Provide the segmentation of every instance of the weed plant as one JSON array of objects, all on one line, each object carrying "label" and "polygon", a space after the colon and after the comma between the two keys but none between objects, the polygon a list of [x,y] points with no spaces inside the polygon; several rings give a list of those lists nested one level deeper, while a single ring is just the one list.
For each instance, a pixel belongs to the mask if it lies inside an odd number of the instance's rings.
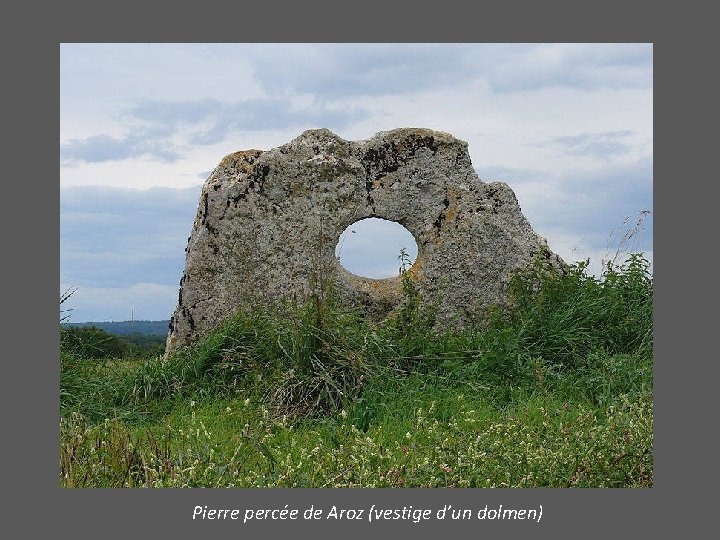
[{"label": "weed plant", "polygon": [[388,320],[376,324],[335,302],[331,288],[324,288],[305,305],[240,312],[193,345],[164,360],[160,356],[139,362],[89,361],[72,350],[61,350],[61,447],[60,480],[62,486],[288,486],[321,487],[648,486],[652,486],[652,278],[647,260],[639,253],[619,265],[607,263],[600,278],[587,274],[587,262],[574,263],[561,272],[540,262],[510,283],[511,305],[491,312],[486,326],[456,331],[434,332],[434,310],[421,300],[410,274],[401,270],[405,300]]}]

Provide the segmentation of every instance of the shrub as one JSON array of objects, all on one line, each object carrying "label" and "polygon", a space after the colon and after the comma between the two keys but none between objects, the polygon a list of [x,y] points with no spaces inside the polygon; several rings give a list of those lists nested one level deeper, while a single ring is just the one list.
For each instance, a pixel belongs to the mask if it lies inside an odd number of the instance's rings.
[{"label": "shrub", "polygon": [[586,273],[588,261],[581,261],[570,266],[567,272],[561,273],[539,263],[531,271],[516,275],[509,288],[515,305],[505,317],[496,320],[495,327],[511,328],[517,337],[517,346],[529,356],[543,358],[549,362],[575,368],[585,361],[589,353],[602,349],[612,354],[652,353],[653,284],[647,260],[640,254],[632,254],[626,263],[617,267],[608,262],[599,278]]},{"label": "shrub", "polygon": [[439,332],[433,331],[434,313],[419,296],[409,275],[404,276],[405,301],[392,317],[378,324],[335,303],[331,294],[316,295],[306,305],[240,313],[167,360],[89,362],[73,352],[83,348],[64,338],[61,358],[61,484],[68,486],[240,486],[365,487],[652,486],[652,278],[643,255],[633,255],[622,265],[607,264],[601,277],[588,276],[585,262],[576,263],[562,273],[540,264],[512,280],[513,307],[494,313],[489,326]]},{"label": "shrub", "polygon": [[122,357],[125,351],[125,345],[120,338],[93,326],[89,327],[64,326],[60,328],[61,338],[61,351],[72,354],[78,357],[90,359],[111,358],[118,358]]}]

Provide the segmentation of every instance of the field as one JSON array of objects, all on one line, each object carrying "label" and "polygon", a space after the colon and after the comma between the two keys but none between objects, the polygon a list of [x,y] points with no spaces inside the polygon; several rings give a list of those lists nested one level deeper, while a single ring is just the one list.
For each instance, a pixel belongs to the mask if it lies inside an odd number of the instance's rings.
[{"label": "field", "polygon": [[180,351],[166,362],[159,356],[140,358],[90,358],[85,345],[61,329],[60,442],[60,484],[65,487],[652,487],[653,483],[653,401],[652,397],[653,283],[645,257],[635,253],[622,265],[607,264],[600,278],[587,274],[585,261],[570,266],[563,274],[539,264],[511,282],[512,306],[490,311],[484,324],[461,331],[434,331],[433,304],[419,297],[406,273],[404,303],[392,318],[377,324],[335,303],[331,291],[316,295],[308,304],[240,313],[191,348]]}]

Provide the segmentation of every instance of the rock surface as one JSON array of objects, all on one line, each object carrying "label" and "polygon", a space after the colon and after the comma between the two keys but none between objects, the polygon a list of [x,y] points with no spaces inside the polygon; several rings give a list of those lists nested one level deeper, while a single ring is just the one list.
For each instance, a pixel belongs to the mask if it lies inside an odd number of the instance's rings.
[{"label": "rock surface", "polygon": [[198,210],[186,251],[186,265],[180,284],[179,302],[171,320],[166,353],[188,344],[242,307],[307,297],[318,282],[333,283],[343,299],[381,317],[399,303],[401,296],[401,278],[375,280],[352,275],[341,267],[333,253],[340,234],[349,225],[364,218],[377,217],[400,223],[412,233],[418,245],[418,256],[410,271],[423,298],[439,303],[437,316],[440,325],[459,326],[482,319],[488,305],[506,301],[506,286],[513,272],[531,263],[537,255],[560,262],[522,214],[513,191],[503,182],[481,182],[472,166],[466,143],[444,132],[405,128],[380,133],[364,141],[346,141],[326,129],[309,130],[285,145],[267,151],[245,150],[225,156],[203,185]]}]

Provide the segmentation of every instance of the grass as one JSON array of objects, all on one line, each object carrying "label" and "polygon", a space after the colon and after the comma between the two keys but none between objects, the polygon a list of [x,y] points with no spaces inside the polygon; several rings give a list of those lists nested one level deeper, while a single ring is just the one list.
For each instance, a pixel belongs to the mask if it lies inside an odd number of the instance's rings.
[{"label": "grass", "polygon": [[405,278],[405,302],[393,318],[377,325],[335,303],[331,294],[319,295],[304,306],[241,313],[221,325],[193,347],[179,351],[169,360],[93,360],[61,351],[61,397],[60,484],[67,487],[527,487],[651,487],[653,482],[652,319],[652,279],[645,258],[633,254],[624,265],[607,264],[602,277],[589,276],[582,261],[559,273],[539,264],[511,283],[512,306],[490,313],[486,326],[451,332],[433,332],[433,311],[419,297],[408,274]]}]

